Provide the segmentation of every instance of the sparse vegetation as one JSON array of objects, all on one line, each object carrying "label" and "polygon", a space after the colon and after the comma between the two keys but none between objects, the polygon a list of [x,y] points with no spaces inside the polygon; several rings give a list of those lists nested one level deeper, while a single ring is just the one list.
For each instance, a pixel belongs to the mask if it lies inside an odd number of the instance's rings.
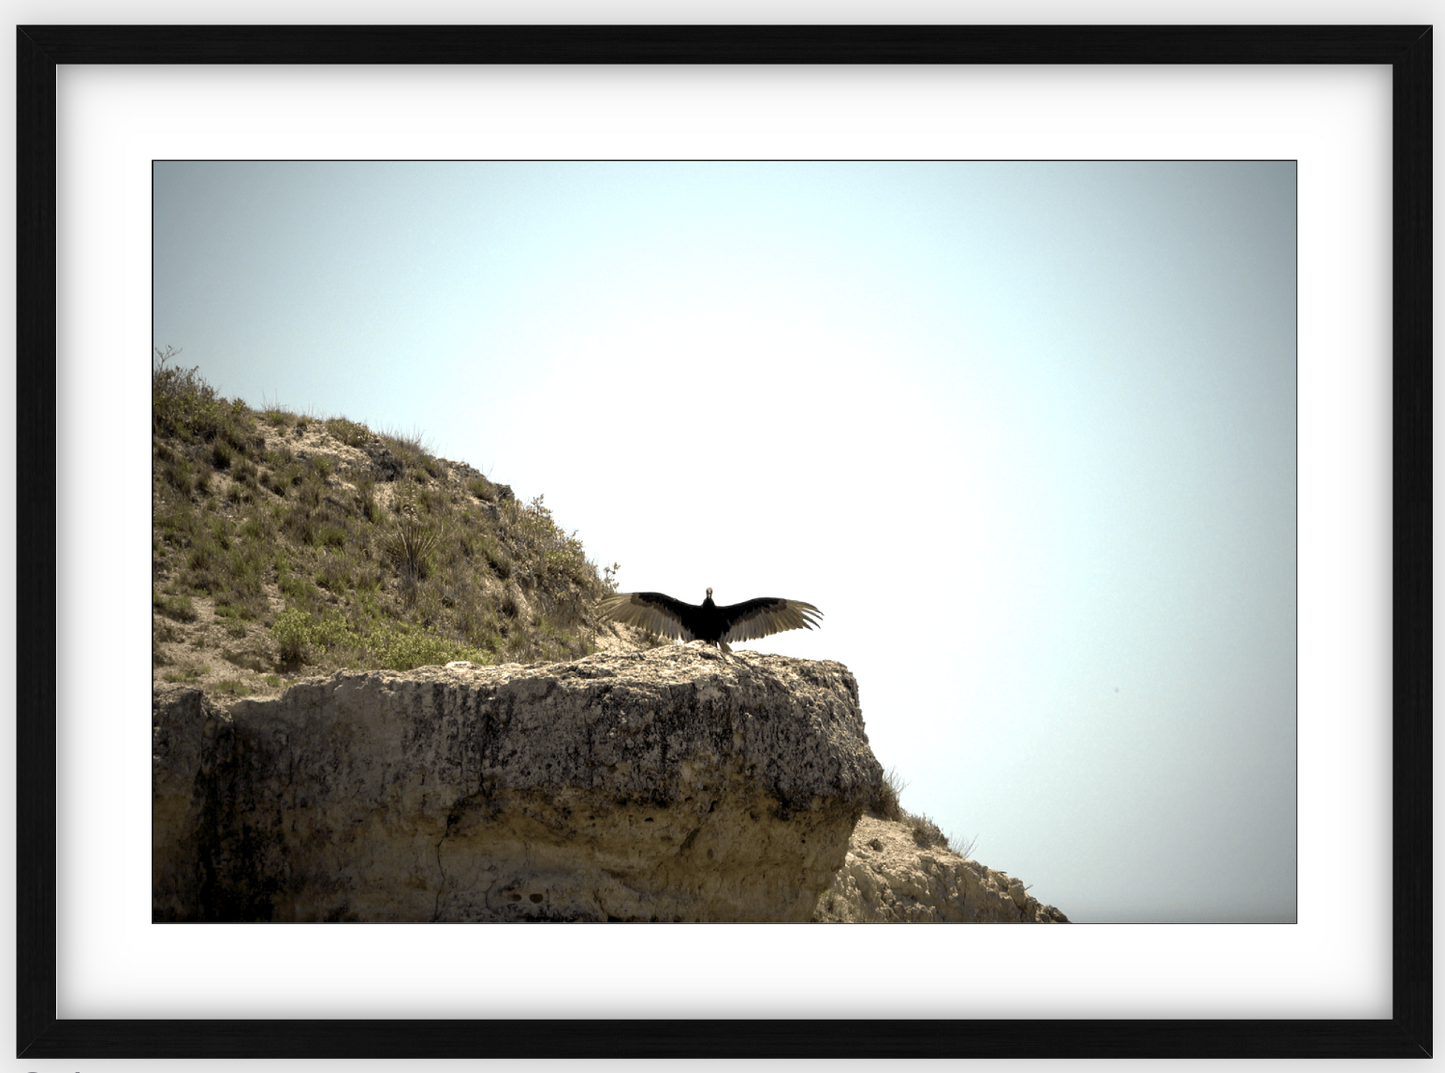
[{"label": "sparse vegetation", "polygon": [[880,819],[903,824],[908,828],[915,842],[921,847],[943,847],[961,857],[970,858],[978,837],[965,841],[947,835],[926,815],[912,813],[902,808],[899,798],[907,785],[897,773],[896,768],[889,768],[883,775],[866,808]]},{"label": "sparse vegetation", "polygon": [[900,804],[900,796],[907,783],[903,781],[894,768],[890,767],[883,775],[881,782],[875,787],[872,799],[867,804],[868,810],[882,819],[894,822],[902,822],[904,814]]},{"label": "sparse vegetation", "polygon": [[973,853],[978,840],[977,834],[968,840],[964,840],[951,836],[948,841],[948,849],[960,857],[973,860]]},{"label": "sparse vegetation", "polygon": [[[211,682],[205,687],[229,696],[282,687],[281,673],[324,673],[344,667],[404,669],[462,659],[483,663],[564,659],[591,651],[590,607],[611,588],[615,565],[600,577],[575,534],[561,530],[540,496],[526,505],[474,470],[433,457],[419,433],[375,432],[348,418],[298,414],[273,403],[258,411],[223,397],[195,369],[176,366],[177,350],[153,352],[153,601],[157,644],[184,643],[203,650],[238,644],[279,673],[244,681]],[[155,657],[169,681],[194,681],[211,673],[174,653]],[[320,430],[353,451],[324,452],[298,436]]]},{"label": "sparse vegetation", "polygon": [[209,666],[190,664],[183,667],[177,672],[164,675],[165,681],[176,682],[182,682],[193,681],[209,673]]},{"label": "sparse vegetation", "polygon": [[905,813],[905,823],[910,829],[914,841],[921,847],[939,846],[947,848],[948,838],[936,824],[926,815],[919,814]]},{"label": "sparse vegetation", "polygon": [[197,616],[191,600],[189,596],[169,597],[153,593],[153,605],[156,610],[170,618],[183,622],[194,622]]},{"label": "sparse vegetation", "polygon": [[334,418],[325,422],[327,429],[339,440],[347,446],[359,448],[371,440],[372,435],[368,429],[362,425],[343,418]]}]

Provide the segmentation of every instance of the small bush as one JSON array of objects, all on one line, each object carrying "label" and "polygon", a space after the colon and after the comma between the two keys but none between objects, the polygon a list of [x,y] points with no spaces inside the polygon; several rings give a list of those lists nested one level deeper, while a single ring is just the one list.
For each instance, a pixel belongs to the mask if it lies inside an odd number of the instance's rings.
[{"label": "small bush", "polygon": [[341,418],[334,418],[324,422],[327,428],[338,440],[347,445],[358,449],[371,441],[371,433],[364,425]]},{"label": "small bush", "polygon": [[902,821],[905,815],[900,805],[900,794],[907,784],[898,775],[895,768],[890,767],[883,775],[879,783],[874,786],[872,795],[866,807],[876,815],[885,820],[896,822]]},{"label": "small bush", "polygon": [[521,613],[521,607],[518,595],[512,588],[508,588],[504,593],[499,605],[499,609],[506,617],[516,619]]},{"label": "small bush", "polygon": [[375,523],[379,519],[380,511],[375,499],[375,481],[368,477],[361,477],[356,480],[355,504],[357,511],[369,522]]},{"label": "small bush", "polygon": [[498,578],[504,581],[510,579],[514,571],[515,563],[511,556],[503,549],[493,543],[489,542],[483,546],[483,552],[492,571]]},{"label": "small bush", "polygon": [[344,562],[334,557],[325,562],[315,578],[316,584],[320,587],[339,595],[351,588],[353,583],[351,574]]},{"label": "small bush", "polygon": [[287,664],[302,663],[314,648],[325,648],[339,638],[343,628],[338,616],[333,620],[318,620],[305,611],[298,609],[288,609],[277,616],[271,627],[271,632],[279,647],[282,661]]},{"label": "small bush", "polygon": [[408,468],[422,466],[429,453],[423,437],[420,432],[405,433],[394,430],[386,430],[379,434],[381,439],[391,450],[394,455]]},{"label": "small bush", "polygon": [[428,576],[428,557],[437,542],[437,533],[413,517],[403,517],[398,523],[395,531],[386,542],[384,549],[388,557],[405,579],[422,580]]},{"label": "small bush", "polygon": [[187,558],[187,565],[190,570],[200,572],[207,572],[211,570],[221,555],[221,549],[214,539],[208,539],[193,548]]},{"label": "small bush", "polygon": [[304,579],[291,574],[278,579],[278,586],[281,592],[290,599],[303,602],[314,597],[314,587]]},{"label": "small bush", "polygon": [[401,624],[392,624],[375,631],[364,640],[380,666],[397,671],[406,671],[420,666],[443,665],[448,662],[463,660],[484,664],[493,662],[491,656],[484,651]]},{"label": "small bush", "polygon": [[162,614],[177,621],[186,622],[193,622],[198,618],[190,596],[184,595],[169,597],[153,592],[153,607]]},{"label": "small bush", "polygon": [[172,455],[171,461],[165,465],[162,472],[165,481],[184,496],[188,496],[195,489],[196,481],[189,459]]},{"label": "small bush", "polygon": [[910,832],[916,844],[922,847],[937,846],[947,847],[949,840],[939,827],[926,815],[916,815],[909,813],[905,813],[903,822],[910,828]]},{"label": "small bush", "polygon": [[242,421],[248,420],[249,411],[241,400],[230,401],[218,396],[214,388],[198,374],[198,367],[183,369],[170,367],[169,362],[180,353],[168,347],[165,352],[154,349],[152,380],[152,425],[154,434],[184,441],[199,439],[210,442],[218,437],[233,445],[243,444],[246,438],[240,427]]}]

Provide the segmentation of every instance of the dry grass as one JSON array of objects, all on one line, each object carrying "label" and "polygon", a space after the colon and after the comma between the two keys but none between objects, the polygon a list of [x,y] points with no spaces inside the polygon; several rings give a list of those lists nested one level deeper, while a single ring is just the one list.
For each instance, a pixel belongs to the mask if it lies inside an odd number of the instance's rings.
[{"label": "dry grass", "polygon": [[473,469],[432,456],[418,433],[376,433],[346,418],[299,414],[273,404],[260,411],[218,396],[195,369],[177,370],[168,350],[153,365],[153,606],[158,657],[172,680],[205,679],[192,665],[180,667],[174,645],[203,650],[227,643],[277,674],[205,681],[206,688],[232,697],[285,684],[279,674],[320,673],[343,667],[402,669],[460,658],[484,663],[553,660],[580,656],[592,650],[592,608],[611,587],[588,560],[576,535],[562,531],[540,497],[525,505]]}]

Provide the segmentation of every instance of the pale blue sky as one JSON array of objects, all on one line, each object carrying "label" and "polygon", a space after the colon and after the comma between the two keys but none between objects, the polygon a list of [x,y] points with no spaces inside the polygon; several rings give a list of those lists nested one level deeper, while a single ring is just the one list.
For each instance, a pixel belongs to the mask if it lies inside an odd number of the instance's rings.
[{"label": "pale blue sky", "polygon": [[842,661],[856,674],[873,751],[908,783],[903,804],[976,844],[977,859],[1015,875],[1078,921],[1295,919],[1296,172],[1293,163],[598,163],[204,163],[155,166],[154,345],[177,347],[222,393],[421,434],[432,449],[545,501],[599,564],[620,561],[623,590],[656,589],[696,602],[709,584],[723,603],[769,594],[813,601],[826,614],[822,631],[779,634],[747,648]]}]

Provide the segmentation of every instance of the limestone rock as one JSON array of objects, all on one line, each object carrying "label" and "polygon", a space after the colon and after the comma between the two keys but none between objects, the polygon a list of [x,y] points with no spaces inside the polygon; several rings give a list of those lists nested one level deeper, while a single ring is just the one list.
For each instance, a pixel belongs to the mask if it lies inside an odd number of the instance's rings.
[{"label": "limestone rock", "polygon": [[883,774],[864,733],[855,680],[842,665],[743,652],[727,659],[697,646],[674,646],[558,664],[432,667],[406,672],[345,672],[299,682],[277,700],[242,700],[221,712],[193,690],[158,691],[154,699],[154,919],[161,920],[505,921],[510,920],[806,920],[844,860],[850,835]]},{"label": "limestone rock", "polygon": [[855,829],[845,862],[827,891],[819,899],[814,919],[823,922],[1069,922],[1063,913],[1030,897],[1021,881],[937,846],[920,848],[906,825],[864,815]]}]

